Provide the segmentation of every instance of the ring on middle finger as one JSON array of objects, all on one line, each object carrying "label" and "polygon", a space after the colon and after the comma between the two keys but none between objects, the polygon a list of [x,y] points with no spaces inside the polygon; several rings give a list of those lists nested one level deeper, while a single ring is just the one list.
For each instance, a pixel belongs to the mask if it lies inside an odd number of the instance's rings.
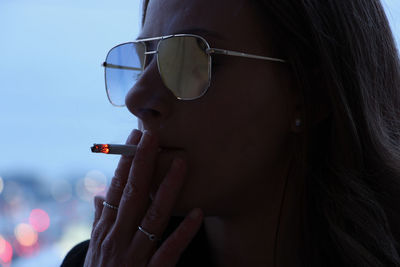
[{"label": "ring on middle finger", "polygon": [[145,234],[149,239],[151,241],[159,241],[162,239],[158,238],[155,234],[150,233],[142,228],[141,226],[138,226],[138,230]]}]

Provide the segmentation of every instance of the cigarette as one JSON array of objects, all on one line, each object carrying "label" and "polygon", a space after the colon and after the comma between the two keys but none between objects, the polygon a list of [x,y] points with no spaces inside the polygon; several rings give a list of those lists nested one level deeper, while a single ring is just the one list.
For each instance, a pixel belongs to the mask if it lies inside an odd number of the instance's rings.
[{"label": "cigarette", "polygon": [[128,156],[134,156],[136,152],[137,146],[133,145],[129,145],[111,144],[94,144],[91,148],[91,152],[95,153],[116,154]]}]

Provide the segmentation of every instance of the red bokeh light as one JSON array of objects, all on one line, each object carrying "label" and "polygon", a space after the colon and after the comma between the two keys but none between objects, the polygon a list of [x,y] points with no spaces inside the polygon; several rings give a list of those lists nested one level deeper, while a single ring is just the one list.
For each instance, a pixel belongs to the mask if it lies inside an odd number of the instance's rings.
[{"label": "red bokeh light", "polygon": [[13,250],[11,244],[2,237],[0,235],[0,263],[4,264],[8,264],[11,263],[12,258],[13,254]]},{"label": "red bokeh light", "polygon": [[32,227],[38,232],[43,232],[43,231],[47,230],[50,224],[50,219],[48,214],[44,210],[38,209],[33,209],[29,217],[29,221]]},{"label": "red bokeh light", "polygon": [[14,250],[14,255],[18,255],[16,256],[21,257],[28,258],[34,256],[40,249],[41,248],[39,242],[35,242],[33,245],[29,246],[25,246],[18,242],[18,240],[15,240],[12,245]]}]

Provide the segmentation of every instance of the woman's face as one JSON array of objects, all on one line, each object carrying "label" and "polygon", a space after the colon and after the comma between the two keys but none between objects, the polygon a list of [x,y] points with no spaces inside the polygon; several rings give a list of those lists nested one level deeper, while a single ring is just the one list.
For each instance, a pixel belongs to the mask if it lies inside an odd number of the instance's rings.
[{"label": "woman's face", "polygon": [[[290,75],[285,64],[268,61],[220,55],[213,55],[213,66],[211,84],[206,94],[199,99],[187,101],[179,100],[164,86],[159,74],[154,57],[138,82],[130,91],[126,99],[127,108],[139,119],[139,130],[150,130],[159,136],[160,146],[168,148],[160,153],[154,181],[155,186],[159,184],[174,156],[179,156],[185,159],[188,167],[186,181],[176,208],[176,213],[184,213],[194,207],[201,207],[207,215],[227,214],[231,215],[257,207],[260,201],[267,203],[277,198],[286,173],[291,153],[289,143],[290,131],[295,118],[296,98],[292,92]],[[139,38],[154,37],[177,33],[191,33],[200,35],[208,41],[211,47],[231,50],[265,56],[278,57],[273,46],[277,41],[271,31],[267,31],[265,24],[256,13],[249,0],[219,0],[150,0],[143,29]]]}]

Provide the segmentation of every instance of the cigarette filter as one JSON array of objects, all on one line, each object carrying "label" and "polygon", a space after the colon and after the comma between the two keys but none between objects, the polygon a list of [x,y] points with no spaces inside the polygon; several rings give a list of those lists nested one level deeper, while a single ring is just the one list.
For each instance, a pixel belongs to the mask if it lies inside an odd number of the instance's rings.
[{"label": "cigarette filter", "polygon": [[111,144],[95,144],[91,147],[91,151],[94,153],[116,154],[118,154],[128,156],[134,156],[136,151],[137,146],[133,145],[129,145]]}]

